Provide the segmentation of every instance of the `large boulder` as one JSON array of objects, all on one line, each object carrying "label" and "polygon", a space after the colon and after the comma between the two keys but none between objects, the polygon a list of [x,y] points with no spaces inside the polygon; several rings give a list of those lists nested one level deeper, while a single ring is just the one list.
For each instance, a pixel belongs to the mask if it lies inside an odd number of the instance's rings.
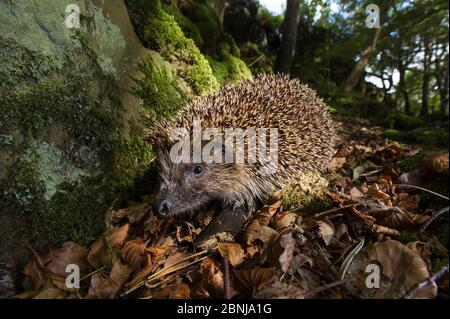
[{"label": "large boulder", "polygon": [[[139,78],[138,61],[148,58],[150,51],[144,48],[135,34],[123,0],[102,1],[98,0],[17,0],[0,2],[0,259],[13,267],[27,259],[26,243],[40,250],[70,240],[85,244],[103,230],[105,213],[118,194],[129,187],[147,170],[152,157],[151,148],[143,140],[143,103],[130,92],[136,82],[131,78]],[[80,12],[80,28],[68,28],[67,16],[77,11],[66,13],[68,3],[77,5]]]}]

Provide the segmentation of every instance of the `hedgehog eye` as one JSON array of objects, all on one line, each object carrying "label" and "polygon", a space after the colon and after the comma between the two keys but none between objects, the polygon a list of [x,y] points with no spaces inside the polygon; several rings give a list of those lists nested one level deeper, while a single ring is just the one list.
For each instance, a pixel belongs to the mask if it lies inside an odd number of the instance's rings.
[{"label": "hedgehog eye", "polygon": [[193,172],[195,175],[199,175],[202,174],[203,170],[203,167],[200,165],[196,165],[195,167],[194,165]]}]

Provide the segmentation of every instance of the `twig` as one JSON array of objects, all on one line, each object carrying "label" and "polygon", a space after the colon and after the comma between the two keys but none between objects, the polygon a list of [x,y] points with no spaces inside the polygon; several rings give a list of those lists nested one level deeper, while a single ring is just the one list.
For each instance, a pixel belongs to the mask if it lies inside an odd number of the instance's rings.
[{"label": "twig", "polygon": [[426,231],[425,230],[436,218],[445,213],[449,211],[449,207],[445,207],[434,213],[431,217],[421,228],[420,232]]},{"label": "twig", "polygon": [[393,186],[397,186],[409,188],[412,188],[424,191],[446,200],[449,200],[449,198],[445,196],[430,190],[425,188],[413,185],[405,184],[393,184],[386,186],[388,187]]},{"label": "twig", "polygon": [[260,56],[250,63],[247,67],[250,67],[263,57],[264,57],[264,55],[260,55]]},{"label": "twig", "polygon": [[230,275],[229,262],[227,257],[223,257],[223,263],[224,283],[224,299],[231,299],[231,294]]},{"label": "twig", "polygon": [[324,212],[317,213],[307,218],[316,218],[336,212],[344,209],[353,207],[365,204],[372,202],[374,202],[377,200],[364,200],[366,201],[361,201],[354,203],[346,205],[323,211]]},{"label": "twig", "polygon": [[[175,267],[177,266],[182,263],[199,256],[209,252],[206,250],[197,253],[189,256],[169,266],[158,271],[151,275],[150,275],[145,279],[141,281],[123,293],[122,296],[123,296],[127,295],[143,286],[150,281],[161,277],[162,276],[166,275],[178,270],[182,269],[191,265],[208,257],[209,255],[198,259],[185,265],[181,265],[180,267]],[[175,270],[171,269],[175,268]]]},{"label": "twig", "polygon": [[419,292],[423,289],[431,284],[436,283],[446,274],[448,273],[449,269],[449,265],[447,265],[443,267],[437,272],[432,276],[424,280],[409,290],[407,292],[403,297],[403,299],[410,299],[414,298],[417,294]]}]

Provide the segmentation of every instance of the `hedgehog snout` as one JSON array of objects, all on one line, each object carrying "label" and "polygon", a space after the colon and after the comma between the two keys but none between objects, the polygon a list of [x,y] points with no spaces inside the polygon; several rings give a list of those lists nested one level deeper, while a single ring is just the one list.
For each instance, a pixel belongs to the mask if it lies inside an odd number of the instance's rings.
[{"label": "hedgehog snout", "polygon": [[160,217],[165,218],[167,218],[170,214],[172,211],[172,203],[168,200],[164,199],[164,200],[157,202],[154,204],[153,211],[157,213]]}]

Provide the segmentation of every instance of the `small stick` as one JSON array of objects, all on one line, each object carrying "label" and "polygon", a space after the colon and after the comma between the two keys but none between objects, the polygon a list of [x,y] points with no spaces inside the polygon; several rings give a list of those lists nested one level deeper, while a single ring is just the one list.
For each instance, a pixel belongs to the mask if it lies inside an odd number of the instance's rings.
[{"label": "small stick", "polygon": [[445,213],[449,211],[449,207],[446,207],[434,213],[431,217],[421,228],[420,232],[426,231],[425,230],[436,218]]},{"label": "small stick", "polygon": [[425,188],[413,185],[405,184],[393,184],[388,186],[397,186],[409,188],[412,188],[424,191],[429,193],[446,200],[449,200],[449,198],[445,196],[430,190]]},{"label": "small stick", "polygon": [[250,67],[263,57],[265,55],[261,55],[257,58],[246,67]]},{"label": "small stick", "polygon": [[231,299],[231,294],[230,275],[229,262],[227,257],[223,257],[223,262],[224,282],[224,299]]},{"label": "small stick", "polygon": [[414,298],[417,294],[419,292],[426,287],[433,283],[437,283],[443,276],[449,272],[449,265],[447,265],[443,267],[437,272],[432,276],[428,278],[416,285],[412,288],[403,296],[403,299],[410,299]]}]

